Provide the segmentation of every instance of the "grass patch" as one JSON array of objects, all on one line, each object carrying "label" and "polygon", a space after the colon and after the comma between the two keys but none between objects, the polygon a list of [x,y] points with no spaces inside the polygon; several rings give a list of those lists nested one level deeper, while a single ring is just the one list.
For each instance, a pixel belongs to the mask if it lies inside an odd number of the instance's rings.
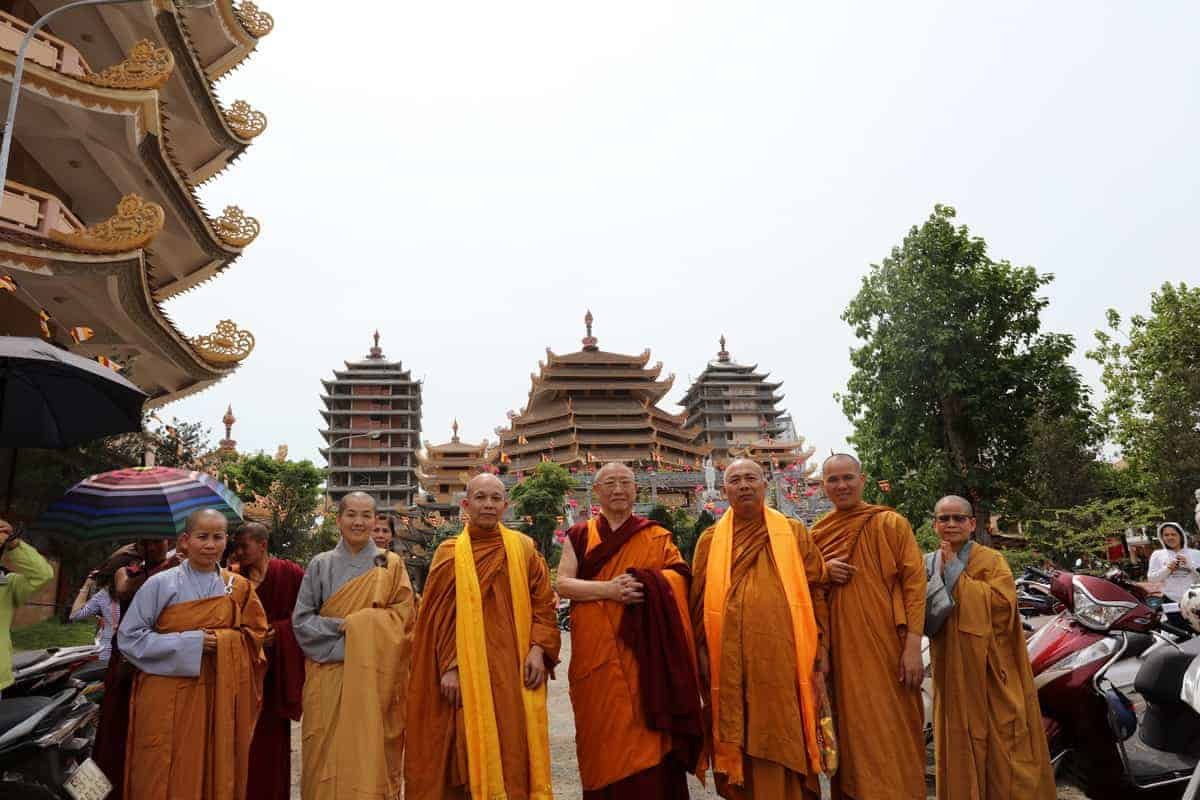
[{"label": "grass patch", "polygon": [[63,624],[56,619],[50,619],[35,624],[11,630],[13,651],[47,649],[53,647],[61,647],[93,644],[95,638],[96,622],[90,621]]}]

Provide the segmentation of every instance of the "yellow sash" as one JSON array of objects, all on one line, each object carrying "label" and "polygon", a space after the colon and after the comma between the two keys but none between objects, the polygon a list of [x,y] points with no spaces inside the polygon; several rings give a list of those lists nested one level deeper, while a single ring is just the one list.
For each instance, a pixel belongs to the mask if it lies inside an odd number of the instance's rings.
[{"label": "yellow sash", "polygon": [[[801,708],[805,742],[810,765],[817,770],[822,763],[817,736],[817,709],[812,683],[812,676],[818,643],[818,633],[807,580],[794,534],[786,516],[775,510],[764,507],[771,551],[784,589],[791,616],[797,663],[797,692]],[[704,602],[704,624],[709,653],[712,706],[714,771],[725,774],[733,785],[743,785],[743,759],[740,743],[722,742],[719,735],[720,703],[719,695],[722,635],[731,577],[733,533],[733,512],[731,508],[719,520],[713,533],[707,566]]]},{"label": "yellow sash", "polygon": [[[504,782],[498,730],[493,702],[480,586],[468,531],[465,527],[455,543],[456,641],[466,736],[470,795],[480,800],[507,800]],[[545,683],[536,690],[522,689],[527,744],[529,753],[530,800],[552,800]],[[528,579],[528,552],[522,534],[500,526],[514,609],[514,623],[521,662],[515,667],[523,673],[524,658],[530,647],[532,616]]]}]

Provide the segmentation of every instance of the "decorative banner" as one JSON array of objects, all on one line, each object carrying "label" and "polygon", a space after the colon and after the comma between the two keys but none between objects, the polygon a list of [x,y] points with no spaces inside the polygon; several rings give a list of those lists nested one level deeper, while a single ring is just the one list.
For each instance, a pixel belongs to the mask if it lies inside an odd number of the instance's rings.
[{"label": "decorative banner", "polygon": [[39,309],[38,313],[41,330],[44,337],[48,339],[53,338],[48,324],[52,319],[51,315],[43,309]]},{"label": "decorative banner", "polygon": [[102,365],[118,372],[122,372],[123,367],[119,364],[102,355],[96,356],[96,361]]},{"label": "decorative banner", "polygon": [[518,445],[528,445],[528,439],[523,435],[518,435],[517,440]]},{"label": "decorative banner", "polygon": [[0,275],[0,289],[15,294],[17,287],[15,280],[9,275]]}]

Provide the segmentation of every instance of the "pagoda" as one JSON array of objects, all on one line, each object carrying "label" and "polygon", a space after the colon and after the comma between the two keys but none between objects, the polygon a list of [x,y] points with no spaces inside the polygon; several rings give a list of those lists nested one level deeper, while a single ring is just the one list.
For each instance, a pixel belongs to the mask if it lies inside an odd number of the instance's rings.
[{"label": "pagoda", "polygon": [[715,465],[722,469],[735,457],[751,457],[768,469],[786,468],[798,462],[802,465],[812,453],[804,448],[804,440],[796,437],[792,422],[786,411],[777,407],[785,395],[777,394],[783,383],[767,381],[769,374],[758,372],[757,365],[743,365],[734,361],[727,349],[726,339],[722,334],[716,359],[710,361],[679,403],[686,408],[686,425],[700,428],[700,441],[710,445]]},{"label": "pagoda", "polygon": [[456,419],[452,425],[452,436],[449,442],[435,445],[425,441],[423,451],[417,454],[419,466],[417,473],[423,493],[417,498],[416,504],[425,512],[437,511],[445,519],[456,519],[460,508],[459,502],[465,494],[466,485],[472,475],[480,470],[487,461],[488,441],[475,445],[462,442],[458,434],[459,426]]},{"label": "pagoda", "polygon": [[379,334],[376,330],[373,345],[365,359],[345,362],[345,370],[334,370],[334,380],[321,380],[325,391],[322,397],[325,407],[321,412],[328,426],[320,432],[328,446],[320,451],[328,462],[327,494],[334,503],[351,491],[363,491],[373,496],[381,510],[412,505],[416,488],[416,453],[420,430],[421,408],[421,386],[398,361],[388,361],[379,345]]},{"label": "pagoda", "polygon": [[510,413],[510,426],[497,431],[500,438],[498,457],[511,471],[522,472],[545,460],[569,467],[596,465],[613,461],[660,470],[698,470],[709,448],[696,440],[701,432],[684,426],[684,416],[668,414],[656,405],[672,387],[673,375],[661,380],[662,362],[649,366],[650,350],[634,356],[601,351],[592,332],[593,318],[589,310],[585,318],[586,333],[581,351],[559,356],[547,348],[546,362],[539,362],[539,374],[532,374],[528,401],[520,413]]},{"label": "pagoda", "polygon": [[[211,279],[231,266],[259,233],[259,222],[232,204],[214,216],[200,202],[196,189],[228,168],[266,128],[266,117],[242,100],[228,105],[218,98],[214,82],[244,62],[274,25],[271,17],[247,0],[158,0],[148,3],[80,7],[64,10],[30,40],[0,211],[0,335],[38,336],[117,369],[148,393],[151,408],[206,388],[233,371],[254,347],[254,336],[231,321],[214,318],[213,332],[190,336],[177,328],[164,311],[162,303]],[[63,5],[62,0],[0,0],[0,102],[9,102],[17,46],[39,16]]]}]

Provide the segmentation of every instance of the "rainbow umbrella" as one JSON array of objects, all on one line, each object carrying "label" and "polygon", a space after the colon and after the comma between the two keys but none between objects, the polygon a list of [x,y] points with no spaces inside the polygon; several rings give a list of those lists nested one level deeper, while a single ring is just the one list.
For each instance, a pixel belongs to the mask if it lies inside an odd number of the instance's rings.
[{"label": "rainbow umbrella", "polygon": [[93,475],[72,487],[39,518],[34,530],[65,535],[83,541],[114,539],[172,537],[182,533],[188,515],[200,508],[212,508],[222,512],[231,523],[242,520],[244,504],[227,486],[204,473],[164,467],[135,467]]}]

